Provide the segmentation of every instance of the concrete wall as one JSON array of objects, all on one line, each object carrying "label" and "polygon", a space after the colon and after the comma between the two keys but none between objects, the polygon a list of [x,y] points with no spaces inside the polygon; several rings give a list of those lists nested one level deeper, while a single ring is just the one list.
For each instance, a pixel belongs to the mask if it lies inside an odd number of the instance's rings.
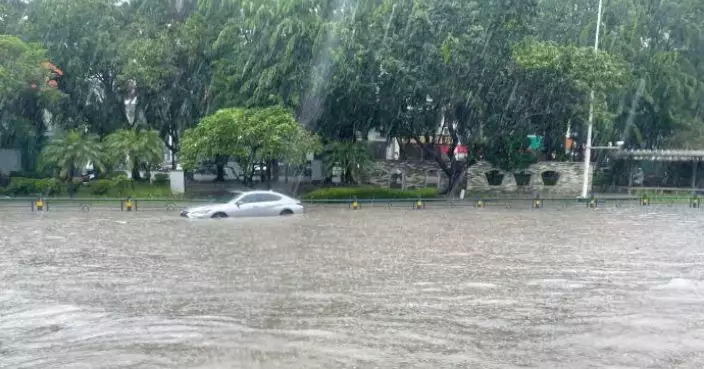
[{"label": "concrete wall", "polygon": [[374,162],[369,170],[366,182],[369,184],[386,188],[392,187],[397,188],[407,189],[431,187],[438,188],[446,183],[443,173],[435,162],[431,161],[411,161],[383,160]]},{"label": "concrete wall", "polygon": [[[521,172],[531,173],[530,181],[527,186],[518,186],[513,173],[509,173],[499,170],[504,176],[502,184],[498,186],[490,186],[487,178],[486,173],[496,170],[487,162],[480,162],[469,168],[468,177],[467,190],[477,192],[487,192],[491,191],[504,192],[523,192],[532,193],[535,191],[545,194],[568,195],[580,195],[582,190],[583,172],[584,168],[583,163],[573,162],[542,162],[534,164]],[[558,181],[552,186],[546,185],[543,180],[542,174],[549,171],[553,171],[559,174]],[[591,192],[591,187],[594,170],[594,166],[592,164],[588,187]]]},{"label": "concrete wall", "polygon": [[171,192],[174,194],[181,194],[185,193],[186,188],[185,183],[185,176],[183,171],[170,171],[169,174]]},{"label": "concrete wall", "polygon": [[22,168],[22,156],[20,150],[12,149],[0,149],[0,173],[7,174],[11,171],[20,171]]}]

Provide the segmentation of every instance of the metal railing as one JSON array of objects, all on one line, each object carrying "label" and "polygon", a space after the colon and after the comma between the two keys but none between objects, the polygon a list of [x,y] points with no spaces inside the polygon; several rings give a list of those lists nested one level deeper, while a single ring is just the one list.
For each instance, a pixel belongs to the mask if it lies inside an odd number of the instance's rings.
[{"label": "metal railing", "polygon": [[[302,204],[313,206],[349,208],[353,209],[372,208],[412,208],[416,209],[468,207],[479,208],[502,208],[561,209],[578,206],[593,208],[648,207],[655,206],[701,208],[704,203],[704,197],[696,196],[638,196],[625,195],[619,196],[594,197],[587,199],[568,197],[530,197],[480,196],[463,199],[443,197],[433,198],[360,198],[332,199],[301,199]],[[93,209],[120,211],[175,211],[198,204],[212,203],[214,199],[124,198],[78,198],[6,197],[0,199],[0,212],[8,209],[36,211],[76,210],[89,213]]]}]

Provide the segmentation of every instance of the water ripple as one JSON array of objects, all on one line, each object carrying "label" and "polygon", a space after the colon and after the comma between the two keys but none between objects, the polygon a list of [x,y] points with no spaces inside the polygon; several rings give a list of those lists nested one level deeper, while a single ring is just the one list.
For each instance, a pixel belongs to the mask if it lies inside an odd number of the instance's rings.
[{"label": "water ripple", "polygon": [[218,222],[193,222],[155,213],[21,213],[0,215],[0,368],[112,369],[135,368],[564,368],[704,368],[704,283],[700,274],[704,267],[704,213],[688,209],[654,207],[649,209],[617,209],[542,211],[495,209],[427,209],[423,211],[369,209],[357,212],[317,208],[305,216],[271,220],[238,220]]}]

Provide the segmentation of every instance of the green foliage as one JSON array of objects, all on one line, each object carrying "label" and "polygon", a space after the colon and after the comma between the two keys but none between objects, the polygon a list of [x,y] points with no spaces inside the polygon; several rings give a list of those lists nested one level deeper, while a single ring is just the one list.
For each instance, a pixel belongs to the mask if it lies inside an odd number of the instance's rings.
[{"label": "green foliage", "polygon": [[49,197],[58,197],[70,195],[77,197],[98,197],[121,198],[128,196],[135,198],[165,198],[172,197],[169,184],[151,184],[137,181],[133,181],[123,177],[117,177],[114,179],[101,179],[90,182],[84,184],[79,181],[73,181],[70,186],[64,181],[60,181],[54,178],[28,178],[16,177],[11,179],[10,183],[1,193],[11,196],[19,197],[43,195]]},{"label": "green foliage", "polygon": [[84,134],[77,130],[74,130],[54,137],[44,149],[41,155],[41,168],[55,170],[59,178],[64,179],[70,179],[89,163],[101,170],[105,170],[103,149],[97,135]]},{"label": "green foliage", "polygon": [[139,169],[146,168],[151,164],[158,164],[163,161],[164,149],[164,145],[157,131],[153,130],[120,129],[106,137],[104,147],[109,156],[112,165],[117,165],[122,164],[128,167],[132,171],[134,179],[138,179]]},{"label": "green foliage", "polygon": [[64,185],[56,179],[50,178],[39,179],[31,178],[13,177],[15,178],[11,178],[9,186],[5,190],[5,194],[12,196],[33,196],[37,195],[52,196],[57,195],[65,191]]},{"label": "green foliage", "polygon": [[[308,153],[319,151],[319,142],[316,136],[309,132],[298,123],[292,113],[280,106],[261,109],[223,109],[201,120],[196,127],[185,132],[182,139],[181,158],[183,167],[191,169],[201,162],[224,157],[238,161],[242,168],[249,168],[256,162],[279,160],[284,160],[294,165],[304,162]],[[246,176],[252,174],[250,168]]]},{"label": "green foliage", "polygon": [[41,173],[34,171],[12,171],[9,173],[9,177],[20,177],[27,178],[40,179],[46,177]]},{"label": "green foliage", "polygon": [[41,61],[45,60],[46,56],[46,50],[41,47],[41,45],[34,43],[27,44],[17,37],[9,35],[0,34],[0,96],[6,96],[14,94],[19,90],[23,90],[31,88],[31,84],[43,85],[49,75],[49,71],[40,66]]},{"label": "green foliage", "polygon": [[101,178],[106,179],[129,179],[128,174],[123,171],[114,171],[110,172],[101,174]]},{"label": "green foliage", "polygon": [[88,183],[87,187],[90,191],[91,194],[100,196],[105,195],[111,190],[115,185],[114,181],[105,179],[99,179]]},{"label": "green foliage", "polygon": [[[77,130],[83,135],[112,136],[110,146],[121,146],[121,154],[108,157],[119,163],[137,142],[136,132],[148,131],[152,143],[157,135],[174,152],[185,149],[184,163],[192,167],[197,161],[233,159],[245,164],[261,161],[301,162],[307,153],[320,150],[316,135],[328,141],[355,142],[374,129],[389,138],[419,141],[426,158],[434,159],[453,186],[482,147],[486,158],[505,167],[523,166],[511,143],[527,133],[546,136],[546,152],[558,151],[568,124],[584,138],[592,88],[595,92],[595,145],[624,139],[628,146],[701,148],[704,89],[704,2],[697,0],[663,1],[639,0],[611,0],[604,10],[599,54],[592,51],[596,17],[595,2],[587,5],[557,0],[458,1],[454,0],[362,0],[353,2],[318,0],[164,1],[62,0],[6,1],[0,7],[0,146],[23,149],[25,169],[32,170],[46,142],[47,127],[66,132]],[[41,60],[49,60],[66,72],[58,81],[59,89],[30,89],[32,80],[43,86],[49,71],[38,66]],[[469,144],[471,156],[465,160],[439,151],[435,143],[441,138],[453,146]],[[157,145],[141,148],[130,168],[134,172],[156,160]],[[85,157],[62,163],[45,154],[42,161],[56,171],[72,172]],[[135,112],[125,110],[124,100],[138,101]],[[291,122],[300,122],[307,129],[293,128]],[[356,164],[345,165],[351,173]]]},{"label": "green foliage", "polygon": [[374,187],[333,187],[314,190],[304,195],[304,199],[309,200],[341,200],[357,198],[358,199],[375,199],[379,200],[396,199],[436,198],[438,194],[436,189],[430,188],[426,188],[414,190],[405,190]]},{"label": "green foliage", "polygon": [[521,170],[526,168],[537,161],[536,154],[527,150],[530,144],[530,140],[526,136],[518,135],[518,137],[514,136],[506,136],[498,137],[488,142],[485,153],[488,161],[494,165],[494,166],[509,172]]},{"label": "green foliage", "polygon": [[359,181],[364,174],[365,169],[371,160],[370,152],[365,143],[357,142],[331,142],[326,145],[323,151],[323,154],[327,168],[328,174],[332,173],[334,167],[337,166],[341,167],[343,171],[343,183],[352,183],[356,180]]}]

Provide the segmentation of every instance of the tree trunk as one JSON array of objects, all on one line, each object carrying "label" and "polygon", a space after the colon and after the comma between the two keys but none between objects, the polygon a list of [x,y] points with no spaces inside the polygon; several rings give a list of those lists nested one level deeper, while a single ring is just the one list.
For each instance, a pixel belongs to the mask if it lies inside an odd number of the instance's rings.
[{"label": "tree trunk", "polygon": [[151,182],[151,170],[149,166],[150,165],[145,165],[145,180]]},{"label": "tree trunk", "polygon": [[67,174],[67,191],[69,195],[70,198],[73,198],[76,191],[76,189],[73,182],[73,175],[74,169],[72,164],[68,169]]},{"label": "tree trunk", "polygon": [[343,182],[346,184],[354,184],[354,179],[352,173],[352,169],[349,167],[347,167],[344,172],[343,175]]},{"label": "tree trunk", "polygon": [[224,182],[225,180],[225,171],[224,169],[225,165],[220,163],[217,163],[216,166],[216,176],[215,181],[218,182]]},{"label": "tree trunk", "polygon": [[272,160],[268,160],[267,162],[266,160],[266,179],[267,189],[271,189],[272,171],[272,165],[273,161]]},{"label": "tree trunk", "polygon": [[131,170],[132,180],[137,181],[141,179],[141,178],[138,165],[135,163],[133,165]]},{"label": "tree trunk", "polygon": [[227,157],[225,157],[219,156],[221,157],[216,157],[215,161],[216,163],[216,176],[215,181],[218,182],[224,182],[225,180],[225,166],[227,163]]},{"label": "tree trunk", "polygon": [[279,161],[277,160],[271,160],[271,171],[272,179],[274,182],[278,182],[280,178],[280,173],[279,168],[280,170]]}]

